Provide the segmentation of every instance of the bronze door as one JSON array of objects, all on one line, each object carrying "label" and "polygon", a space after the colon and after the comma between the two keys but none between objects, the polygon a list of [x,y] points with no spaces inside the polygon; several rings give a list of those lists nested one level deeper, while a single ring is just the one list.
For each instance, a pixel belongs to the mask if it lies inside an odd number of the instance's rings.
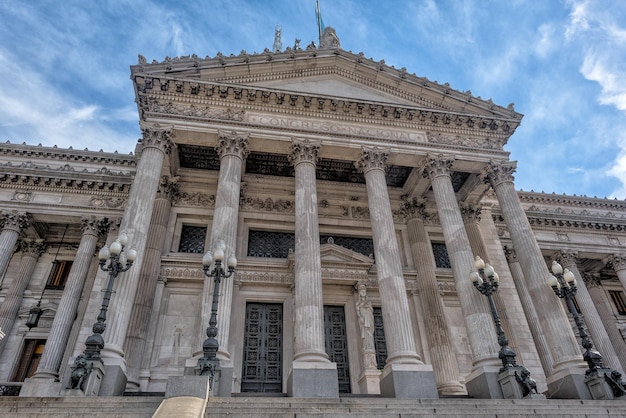
[{"label": "bronze door", "polygon": [[335,362],[337,365],[339,388],[339,393],[351,393],[348,354],[348,349],[346,331],[346,325],[344,308],[341,306],[324,306],[325,336],[325,343],[326,351],[331,362]]},{"label": "bronze door", "polygon": [[282,393],[282,359],[283,309],[282,304],[252,303],[246,303],[246,313],[241,392],[278,393]]}]

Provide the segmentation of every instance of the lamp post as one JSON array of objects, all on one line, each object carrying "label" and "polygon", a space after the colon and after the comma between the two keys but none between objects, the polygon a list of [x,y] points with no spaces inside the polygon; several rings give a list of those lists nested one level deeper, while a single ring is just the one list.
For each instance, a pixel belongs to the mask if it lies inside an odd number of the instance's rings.
[{"label": "lamp post", "polygon": [[128,242],[128,238],[125,234],[121,234],[110,246],[110,248],[105,245],[99,252],[99,266],[102,271],[108,272],[108,284],[104,294],[103,300],[100,312],[92,328],[94,334],[87,338],[85,345],[84,355],[87,360],[100,360],[100,352],[104,345],[104,340],[101,334],[105,331],[106,327],[105,322],[113,287],[114,281],[119,274],[130,269],[134,262],[137,256],[137,251],[133,249],[125,249]]},{"label": "lamp post", "polygon": [[577,288],[574,274],[567,269],[565,269],[557,262],[553,260],[551,268],[553,274],[549,276],[548,281],[554,292],[558,297],[565,300],[569,311],[573,317],[578,330],[582,345],[585,350],[583,354],[583,359],[587,362],[588,366],[587,375],[600,369],[604,369],[601,355],[597,350],[592,350],[593,345],[588,335],[585,330],[585,325],[576,308],[574,302],[574,297],[577,292]]},{"label": "lamp post", "polygon": [[[219,367],[219,361],[216,356],[219,346],[217,338],[217,314],[219,299],[219,289],[221,280],[232,276],[236,267],[237,259],[233,256],[229,257],[227,261],[227,273],[222,266],[225,256],[225,245],[221,241],[213,252],[207,251],[202,260],[204,273],[207,278],[213,278],[214,284],[210,319],[206,333],[208,338],[203,342],[203,356],[198,361],[195,371],[196,375],[208,375],[210,379],[210,385],[212,385],[215,374]],[[214,263],[214,268],[211,270],[212,263]]]},{"label": "lamp post", "polygon": [[499,277],[491,265],[484,262],[479,256],[475,256],[475,268],[477,269],[469,274],[474,286],[479,292],[487,297],[498,336],[498,342],[500,346],[499,357],[502,362],[501,372],[509,368],[517,367],[516,358],[516,353],[508,346],[509,342],[503,330],[501,321],[496,308],[493,297],[493,293],[496,292],[499,286]]}]

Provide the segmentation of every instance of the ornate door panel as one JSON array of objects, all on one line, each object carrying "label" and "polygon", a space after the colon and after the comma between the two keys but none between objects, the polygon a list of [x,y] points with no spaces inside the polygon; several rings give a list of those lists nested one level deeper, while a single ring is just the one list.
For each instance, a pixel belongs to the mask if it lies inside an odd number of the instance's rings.
[{"label": "ornate door panel", "polygon": [[383,369],[386,363],[387,356],[387,352],[382,315],[382,311],[380,307],[373,307],[374,325],[374,339],[376,355],[377,367],[379,370]]},{"label": "ornate door panel", "polygon": [[246,303],[246,313],[241,392],[282,393],[282,345],[283,309],[282,304]]},{"label": "ornate door panel", "polygon": [[331,362],[335,362],[337,365],[339,388],[339,393],[351,393],[349,369],[348,352],[345,316],[344,308],[341,306],[324,306],[325,336],[325,341],[326,351]]}]

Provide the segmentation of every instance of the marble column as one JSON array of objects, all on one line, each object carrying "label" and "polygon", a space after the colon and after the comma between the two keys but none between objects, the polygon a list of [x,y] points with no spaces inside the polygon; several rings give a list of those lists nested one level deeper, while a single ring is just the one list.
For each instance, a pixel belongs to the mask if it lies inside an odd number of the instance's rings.
[{"label": "marble column", "polygon": [[427,342],[439,393],[444,396],[453,395],[462,395],[467,393],[465,387],[460,381],[458,364],[450,338],[446,321],[443,302],[440,297],[435,270],[435,260],[432,250],[432,246],[425,228],[425,221],[429,221],[433,216],[427,213],[423,203],[415,201],[405,203],[403,210],[408,218],[407,229],[411,252],[418,275],[417,286],[424,309],[428,316],[424,322],[427,334]]},{"label": "marble column", "polygon": [[139,372],[144,354],[146,335],[150,324],[148,320],[153,309],[153,303],[161,266],[161,259],[171,208],[171,197],[178,191],[178,184],[167,176],[162,176],[154,205],[145,249],[144,259],[139,276],[139,283],[133,306],[125,347],[126,358],[128,373],[127,391],[136,391],[139,386]]},{"label": "marble column", "polygon": [[133,183],[131,187],[127,205],[119,230],[128,236],[128,248],[137,250],[138,256],[132,268],[118,277],[115,281],[106,324],[107,328],[103,335],[105,342],[101,355],[106,371],[100,392],[102,396],[123,394],[126,386],[126,363],[123,349],[139,282],[139,277],[145,254],[145,247],[156,195],[160,180],[165,157],[170,152],[173,145],[173,133],[171,129],[167,129],[157,124],[150,126],[144,126],[142,130],[143,137],[141,141],[142,147]]},{"label": "marble column", "polygon": [[472,396],[479,398],[499,398],[503,397],[497,377],[501,363],[498,359],[498,353],[499,347],[494,329],[493,319],[486,298],[475,289],[469,277],[469,273],[474,270],[474,257],[453,187],[451,177],[452,157],[441,155],[428,155],[424,169],[423,175],[431,180],[433,192],[454,277],[458,297],[465,320],[473,358],[473,368],[466,382],[468,393]]},{"label": "marble column", "polygon": [[585,366],[575,337],[569,324],[568,317],[562,305],[546,283],[549,275],[547,266],[513,184],[514,162],[491,162],[483,172],[484,179],[490,183],[495,192],[521,266],[533,304],[541,310],[540,320],[541,328],[551,348],[554,362],[552,375],[547,378],[549,396],[559,398],[569,398],[590,399],[590,393],[584,381]]},{"label": "marble column", "polygon": [[46,381],[53,380],[58,379],[61,362],[67,346],[69,335],[71,331],[86,278],[93,260],[99,235],[105,234],[108,229],[108,221],[93,217],[82,219],[81,227],[83,234],[69,274],[66,283],[63,294],[59,302],[57,311],[52,323],[47,341],[36,371],[31,380],[41,379]]},{"label": "marble column", "polygon": [[[216,149],[220,158],[220,166],[209,248],[212,252],[219,242],[225,243],[225,260],[236,254],[237,233],[239,213],[239,203],[243,162],[249,153],[248,146],[248,134],[240,134],[236,132],[220,132]],[[219,345],[217,357],[220,361],[221,373],[219,391],[219,396],[230,396],[232,388],[233,364],[229,350],[230,339],[230,322],[232,305],[233,283],[235,276],[221,281],[217,318],[217,325],[218,331],[217,338]],[[208,326],[210,320],[213,285],[213,279],[206,278],[204,284],[202,306],[202,318],[203,330]]]},{"label": "marble column", "polygon": [[604,290],[601,284],[600,275],[597,273],[589,273],[585,272],[583,275],[584,282],[602,323],[605,329],[619,362],[620,367],[616,367],[620,371],[626,370],[626,345],[615,323],[615,317],[611,310],[610,303]]},{"label": "marble column", "polygon": [[577,253],[573,251],[560,251],[555,254],[554,258],[565,268],[569,269],[575,276],[577,284],[576,300],[591,338],[596,350],[600,352],[602,356],[602,360],[605,365],[615,370],[621,370],[621,365],[608,335],[599,314],[586,286],[581,273],[578,268],[577,261]]},{"label": "marble column", "polygon": [[[318,204],[316,188],[316,167],[319,144],[303,140],[294,139],[289,157],[295,169],[295,249],[294,296],[295,300],[294,313],[295,320],[294,329],[294,356],[290,375],[288,393],[294,397],[316,397],[337,398],[339,393],[336,363],[330,363],[325,350],[322,282],[318,214]],[[316,387],[311,385],[312,380],[320,383]]]},{"label": "marble column", "polygon": [[0,217],[0,222],[2,225],[2,230],[0,234],[0,290],[3,286],[5,273],[14,251],[15,246],[20,235],[20,231],[26,228],[30,225],[30,215],[26,213],[22,213],[15,211],[3,211]]},{"label": "marble column", "polygon": [[30,281],[39,256],[45,252],[47,245],[44,240],[39,239],[35,240],[31,239],[24,239],[18,243],[18,249],[22,254],[19,266],[13,279],[10,284],[4,300],[0,306],[0,328],[8,336],[0,340],[0,356],[1,356],[12,330],[22,303],[24,293]]},{"label": "marble column", "polygon": [[[402,266],[385,175],[386,163],[389,151],[363,146],[357,166],[364,174],[366,182],[368,202],[375,256],[375,263],[378,281],[388,354],[387,361],[381,379],[381,394],[390,397],[419,398],[438,398],[432,366],[424,364],[417,354]],[[412,381],[419,383],[408,384]]]},{"label": "marble column", "polygon": [[526,284],[521,267],[514,249],[505,246],[504,251],[507,259],[514,283],[521,301],[525,316],[528,322],[535,346],[538,352],[542,367],[546,376],[550,376],[553,372],[553,361],[551,351],[545,336],[542,332],[537,309],[534,306]]}]

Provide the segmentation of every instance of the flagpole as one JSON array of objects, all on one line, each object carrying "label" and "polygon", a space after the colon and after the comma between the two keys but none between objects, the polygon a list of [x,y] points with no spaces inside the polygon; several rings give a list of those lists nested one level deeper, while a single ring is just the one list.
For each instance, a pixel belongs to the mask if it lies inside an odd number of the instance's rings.
[{"label": "flagpole", "polygon": [[316,16],[318,29],[319,43],[320,45],[321,43],[322,34],[321,21],[321,15],[319,5],[319,0],[316,0]]}]

